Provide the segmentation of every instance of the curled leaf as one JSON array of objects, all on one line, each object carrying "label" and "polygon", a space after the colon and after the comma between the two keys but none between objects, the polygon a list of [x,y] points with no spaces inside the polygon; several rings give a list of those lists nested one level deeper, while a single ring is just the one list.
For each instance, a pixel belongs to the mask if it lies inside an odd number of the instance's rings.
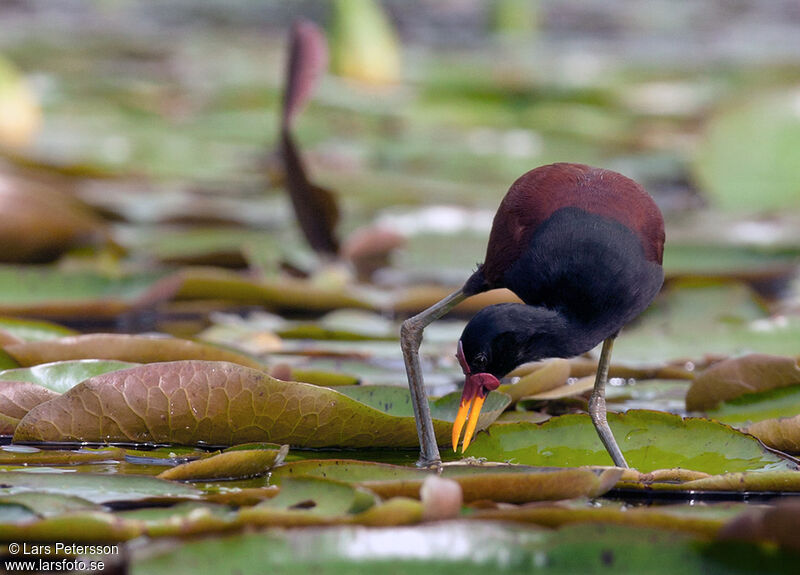
[{"label": "curled leaf", "polygon": [[285,456],[287,450],[263,449],[250,449],[248,450],[235,450],[217,454],[211,457],[188,462],[166,470],[158,475],[158,478],[183,481],[191,481],[248,478],[266,474],[272,466],[280,463]]},{"label": "curled leaf", "polygon": [[729,400],[742,395],[788,386],[800,383],[800,367],[794,358],[760,354],[751,354],[742,357],[723,360],[713,365],[697,376],[687,393],[686,404],[688,410],[697,411],[712,409],[721,401]]},{"label": "curled leaf", "polygon": [[755,436],[768,446],[789,453],[800,453],[800,415],[797,416],[764,420],[754,423],[747,428],[747,432]]}]

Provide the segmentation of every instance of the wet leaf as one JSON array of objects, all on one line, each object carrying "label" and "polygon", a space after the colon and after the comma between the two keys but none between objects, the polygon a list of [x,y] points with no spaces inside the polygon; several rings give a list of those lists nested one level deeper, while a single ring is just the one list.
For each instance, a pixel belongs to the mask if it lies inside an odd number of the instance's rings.
[{"label": "wet leaf", "polygon": [[758,354],[752,354],[741,357],[728,359],[719,362],[706,369],[695,378],[686,396],[687,410],[700,411],[716,407],[719,402],[729,400],[745,394],[800,384],[800,369],[795,358]]},{"label": "wet leaf", "polygon": [[28,368],[11,369],[0,372],[0,382],[6,381],[13,382],[29,382],[58,394],[63,393],[82,381],[93,376],[134,366],[134,363],[109,360],[84,359],[69,361],[59,361],[41,364]]},{"label": "wet leaf", "polygon": [[55,473],[7,471],[0,473],[0,496],[29,492],[41,492],[79,497],[95,503],[106,503],[114,501],[147,501],[152,502],[199,498],[201,492],[188,486],[151,477],[135,475],[80,473]]},{"label": "wet leaf", "polygon": [[251,357],[213,345],[161,335],[96,334],[69,336],[53,340],[15,344],[6,347],[6,351],[23,366],[33,366],[45,363],[84,359],[102,359],[144,363],[160,362],[176,360],[192,360],[227,361],[254,368],[260,368],[262,364]]},{"label": "wet leaf", "polygon": [[[642,410],[631,410],[624,414],[608,413],[608,420],[612,430],[629,465],[643,472],[672,467],[680,467],[713,474],[737,471],[786,468],[789,463],[766,450],[753,438],[725,425],[699,418],[684,418],[666,413]],[[475,457],[484,457],[496,461],[512,461],[519,464],[554,466],[611,465],[611,460],[601,443],[588,415],[577,414],[555,417],[542,424],[517,423],[491,427],[485,432],[477,435],[466,454]]]},{"label": "wet leaf", "polygon": [[[62,395],[32,409],[16,427],[15,441],[155,442],[160,443],[227,445],[257,441],[268,441],[308,447],[414,447],[418,445],[417,431],[406,391],[398,388],[369,389],[357,393],[358,401],[328,388],[273,379],[264,372],[225,362],[180,361],[144,365],[91,378]],[[455,393],[432,403],[436,435],[443,444],[449,436],[460,397]],[[485,419],[478,426],[488,425],[509,400],[506,395],[496,393],[487,400]]]},{"label": "wet leaf", "polygon": [[188,462],[166,470],[158,475],[158,478],[183,481],[193,481],[248,478],[266,474],[272,466],[279,463],[285,456],[285,452],[273,449],[248,449],[246,450],[233,450],[218,454],[209,458]]}]

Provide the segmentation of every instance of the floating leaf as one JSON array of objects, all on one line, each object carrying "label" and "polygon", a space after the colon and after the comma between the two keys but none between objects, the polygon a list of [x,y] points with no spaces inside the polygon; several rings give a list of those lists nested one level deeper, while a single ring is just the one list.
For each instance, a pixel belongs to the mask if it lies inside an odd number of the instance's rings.
[{"label": "floating leaf", "polygon": [[[357,394],[359,401],[327,388],[273,379],[264,372],[225,362],[179,361],[143,365],[90,378],[59,397],[33,408],[21,421],[15,430],[15,441],[155,442],[160,443],[227,445],[257,441],[266,441],[311,447],[414,447],[418,445],[417,431],[406,390],[395,388],[366,388]],[[433,402],[434,415],[447,419],[434,419],[435,432],[441,442],[447,441],[458,405],[458,393]],[[496,393],[487,399],[486,418],[479,426],[489,424],[508,402],[507,395]]]},{"label": "floating leaf", "polygon": [[561,399],[568,397],[572,397],[586,393],[590,391],[594,388],[595,380],[595,376],[587,376],[574,381],[566,383],[557,387],[521,398],[521,400],[530,400],[543,401]]},{"label": "floating leaf", "polygon": [[375,573],[389,568],[396,572],[424,572],[432,575],[474,572],[477,564],[481,571],[496,573],[558,573],[610,573],[620,569],[628,573],[651,573],[655,575],[680,573],[793,573],[796,569],[796,554],[746,543],[711,543],[700,541],[694,536],[673,530],[609,525],[569,525],[557,530],[541,530],[519,525],[462,521],[439,522],[420,526],[399,527],[389,530],[359,528],[274,530],[254,533],[244,533],[213,539],[190,540],[156,551],[144,548],[134,550],[131,565],[132,575],[165,575],[233,573],[244,575],[284,571],[345,573],[356,575]]},{"label": "floating leaf", "polygon": [[741,542],[762,543],[766,541],[776,545],[780,548],[789,548],[800,552],[800,535],[795,526],[800,507],[797,500],[780,500],[772,506],[753,509],[734,518],[725,525],[718,535],[718,540]]},{"label": "floating leaf", "polygon": [[780,355],[797,355],[796,341],[800,340],[800,318],[788,316],[778,319],[770,318],[749,288],[740,284],[706,284],[674,283],[643,315],[640,322],[623,330],[614,347],[614,356],[617,361],[644,361],[652,363],[661,359],[689,361],[697,361],[699,353],[706,356],[726,356],[752,352]]},{"label": "floating leaf", "polygon": [[233,450],[218,454],[211,457],[185,463],[169,469],[159,474],[158,478],[183,481],[191,481],[248,478],[266,474],[272,466],[281,461],[285,455],[285,451],[270,449],[248,449],[246,450]]},{"label": "floating leaf", "polygon": [[21,492],[0,497],[0,505],[22,505],[33,512],[38,517],[49,517],[71,512],[91,510],[96,511],[102,510],[102,506],[77,496],[48,493],[46,492],[30,491],[32,492]]},{"label": "floating leaf", "polygon": [[796,416],[765,420],[754,423],[747,428],[747,432],[753,435],[769,446],[776,449],[790,453],[800,453],[800,414]]},{"label": "floating leaf", "polygon": [[[536,500],[562,499],[584,495],[598,496],[612,488],[623,472],[615,469],[597,472],[590,469],[542,469],[523,466],[493,465],[458,465],[448,464],[441,470],[441,476],[456,481],[462,488],[464,501],[489,500],[511,502],[524,502]],[[285,478],[303,476],[322,477],[342,481],[353,482],[368,488],[382,497],[402,497],[419,498],[422,485],[431,472],[408,467],[359,461],[337,460],[307,460],[279,466],[273,472],[270,480],[282,485]]]},{"label": "floating leaf", "polygon": [[[6,173],[0,181],[0,210],[9,216],[0,220],[0,244],[4,248],[0,256],[0,261],[14,263],[36,263],[53,261],[70,248],[85,244],[99,243],[105,235],[105,223],[90,208],[74,197],[56,188],[13,177]],[[0,114],[0,135],[2,132],[2,114]]]},{"label": "floating leaf", "polygon": [[58,396],[58,394],[39,385],[27,382],[11,381],[1,381],[0,386],[0,415],[7,419],[0,420],[0,433],[7,435],[12,434],[19,420],[33,407]]},{"label": "floating leaf", "polygon": [[621,504],[605,503],[601,506],[594,507],[584,500],[579,499],[568,502],[544,504],[540,503],[516,507],[479,510],[468,517],[478,520],[511,521],[536,524],[545,527],[554,528],[577,523],[593,523],[612,524],[643,528],[664,528],[709,537],[715,535],[723,526],[726,520],[732,517],[744,508],[740,505],[727,507],[723,509],[709,507],[699,508],[688,508],[682,505],[678,506],[634,507]]},{"label": "floating leaf", "polygon": [[714,408],[719,402],[732,399],[745,394],[800,384],[800,367],[794,358],[776,356],[761,354],[751,354],[745,356],[721,361],[708,368],[696,377],[687,393],[686,404],[688,410],[698,411]]},{"label": "floating leaf", "polygon": [[202,534],[218,533],[240,528],[241,524],[236,513],[226,506],[207,503],[191,502],[182,502],[167,508],[150,508],[138,509],[116,513],[115,517],[122,519],[128,523],[141,526],[142,533],[150,537],[167,537],[188,536]]},{"label": "floating leaf", "polygon": [[37,320],[32,320],[13,317],[0,317],[0,327],[3,331],[11,334],[23,341],[37,341],[50,339],[54,339],[65,336],[76,335],[76,331],[52,322]]},{"label": "floating leaf", "polygon": [[[800,176],[800,120],[796,108],[797,92],[793,91],[750,98],[738,105],[722,108],[711,120],[696,155],[693,168],[704,190],[710,194],[718,207],[735,211],[765,211],[798,206],[797,181]],[[753,142],[759,142],[757,149],[753,146]]]},{"label": "floating leaf", "polygon": [[161,362],[175,360],[192,360],[227,361],[254,368],[259,368],[263,365],[251,357],[216,346],[162,335],[145,335],[107,334],[99,333],[65,337],[53,340],[15,344],[6,347],[6,351],[23,366],[30,366],[59,361],[83,359],[105,359],[144,363]]},{"label": "floating leaf", "polygon": [[498,390],[511,396],[512,400],[516,401],[524,397],[534,395],[564,385],[567,381],[570,375],[570,365],[568,361],[564,359],[554,359],[543,363],[535,370],[522,377],[515,384],[509,385],[502,385]]},{"label": "floating leaf", "polygon": [[189,268],[178,272],[183,281],[177,295],[181,299],[205,299],[218,300],[221,294],[225,294],[225,300],[230,301],[262,305],[269,308],[283,310],[324,311],[342,308],[372,309],[376,306],[365,296],[353,288],[329,288],[317,286],[308,281],[285,278],[256,281],[231,271],[212,268]]},{"label": "floating leaf", "polygon": [[375,495],[370,492],[339,481],[318,477],[289,477],[282,480],[280,493],[275,497],[259,504],[259,508],[301,510],[316,514],[334,516],[361,512],[373,506],[376,502]]},{"label": "floating leaf", "polygon": [[86,318],[91,317],[112,317],[131,310],[171,298],[179,287],[179,280],[160,271],[131,275],[115,276],[83,271],[68,271],[46,266],[34,267],[0,266],[0,313],[31,316]]},{"label": "floating leaf", "polygon": [[705,411],[707,417],[742,429],[752,422],[761,422],[768,419],[789,418],[800,413],[800,385],[792,385],[792,386],[742,395],[729,401],[723,401],[714,409]]},{"label": "floating leaf", "polygon": [[800,492],[800,471],[794,470],[774,470],[766,471],[727,473],[694,480],[681,484],[680,489],[702,491],[727,491],[742,492],[746,491],[759,492]]},{"label": "floating leaf", "polygon": [[[608,413],[608,421],[624,455],[631,466],[641,471],[679,467],[715,474],[736,471],[787,468],[790,464],[778,456],[767,451],[753,438],[725,425],[700,418],[683,418],[667,413],[643,410],[631,410],[624,414]],[[478,434],[468,450],[467,455],[498,461],[511,461],[522,464],[552,466],[611,465],[611,460],[601,443],[588,415],[577,414],[555,417],[542,424],[517,423],[490,427],[486,432]]]},{"label": "floating leaf", "polygon": [[110,543],[129,540],[139,536],[143,533],[143,525],[139,522],[121,519],[110,513],[99,511],[78,511],[46,518],[36,521],[28,521],[17,523],[0,522],[0,539],[6,541],[18,541],[50,543],[54,541],[74,542],[91,544]]},{"label": "floating leaf", "polygon": [[95,503],[106,503],[114,501],[171,501],[183,499],[195,499],[202,495],[200,491],[188,486],[151,477],[138,475],[116,475],[85,473],[52,473],[8,471],[1,474],[0,496],[28,492],[40,492],[76,496]]},{"label": "floating leaf", "polygon": [[43,450],[29,446],[8,445],[0,449],[0,465],[14,465],[18,466],[37,465],[71,465],[104,461],[123,461],[125,457],[125,451],[115,447],[101,449],[83,448],[79,450],[55,450],[51,449]]},{"label": "floating leaf", "polygon": [[10,369],[0,372],[0,381],[19,382],[29,382],[59,394],[63,393],[82,381],[94,376],[134,366],[134,363],[110,360],[84,359],[83,360],[61,361],[40,364],[27,368]]}]

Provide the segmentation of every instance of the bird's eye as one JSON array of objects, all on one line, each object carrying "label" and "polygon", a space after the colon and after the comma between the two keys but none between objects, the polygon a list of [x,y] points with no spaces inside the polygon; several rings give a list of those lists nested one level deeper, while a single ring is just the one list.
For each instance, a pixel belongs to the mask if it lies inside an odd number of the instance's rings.
[{"label": "bird's eye", "polygon": [[483,353],[478,353],[473,360],[473,364],[477,371],[482,371],[486,367],[488,360],[487,356]]}]

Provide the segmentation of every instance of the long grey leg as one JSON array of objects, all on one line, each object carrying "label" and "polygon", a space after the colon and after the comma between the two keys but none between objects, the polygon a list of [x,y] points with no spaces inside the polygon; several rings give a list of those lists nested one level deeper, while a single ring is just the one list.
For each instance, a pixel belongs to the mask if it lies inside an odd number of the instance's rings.
[{"label": "long grey leg", "polygon": [[614,437],[607,420],[606,413],[605,390],[613,345],[616,336],[611,336],[604,341],[598,366],[594,387],[589,403],[589,412],[597,432],[606,449],[617,467],[628,468],[628,465]]},{"label": "long grey leg", "polygon": [[460,288],[442,300],[420,313],[404,321],[401,328],[401,343],[416,422],[420,444],[421,452],[418,466],[428,466],[440,463],[441,459],[435,435],[418,353],[422,340],[423,330],[431,323],[447,313],[467,297]]}]

